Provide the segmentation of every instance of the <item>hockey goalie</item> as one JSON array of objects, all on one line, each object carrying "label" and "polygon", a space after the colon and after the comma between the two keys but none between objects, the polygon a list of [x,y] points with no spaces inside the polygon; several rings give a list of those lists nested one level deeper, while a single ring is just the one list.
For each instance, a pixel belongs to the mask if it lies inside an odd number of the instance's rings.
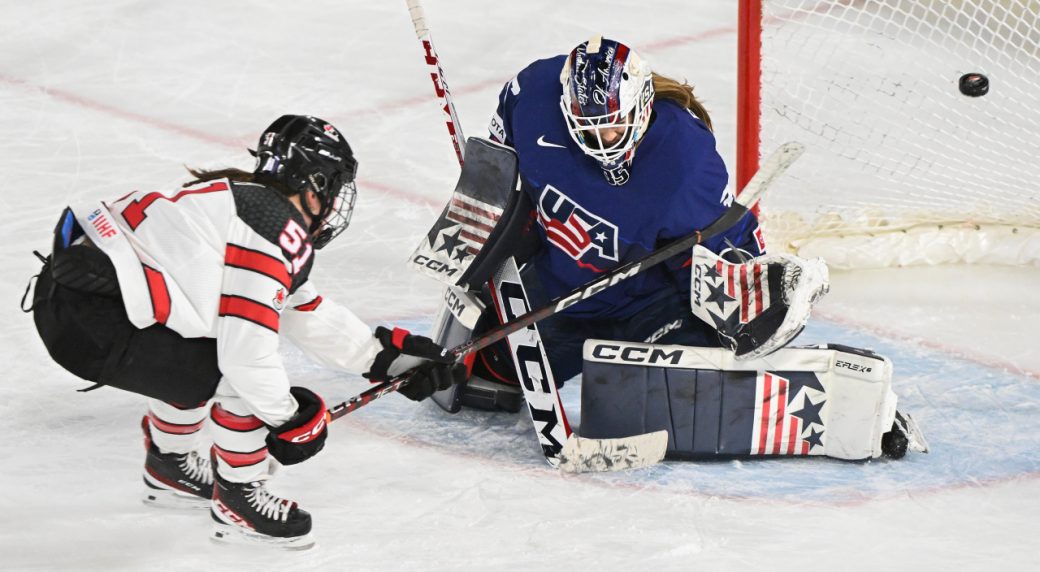
[{"label": "hockey goalie", "polygon": [[[901,425],[905,435],[913,421],[895,414],[890,367],[873,364],[870,390],[859,390],[840,364],[853,363],[858,352],[823,348],[796,351],[821,354],[814,358],[789,358],[785,347],[804,327],[812,307],[829,288],[824,261],[767,254],[755,214],[746,212],[717,229],[735,205],[707,114],[688,87],[656,74],[626,45],[596,36],[566,55],[532,63],[502,89],[488,140],[469,139],[461,178],[452,199],[411,259],[415,268],[448,284],[446,309],[436,326],[435,339],[448,348],[533,309],[554,304],[555,313],[470,357],[471,376],[466,384],[434,396],[448,412],[466,406],[517,411],[526,401],[548,459],[561,437],[567,437],[566,420],[554,389],[584,371],[581,436],[613,438],[660,430],[668,431],[668,453],[677,458],[717,455],[787,454],[787,440],[779,450],[714,446],[713,452],[677,441],[679,428],[665,421],[722,405],[723,393],[699,393],[700,382],[674,381],[675,386],[645,386],[641,395],[628,380],[634,366],[648,375],[664,365],[654,362],[631,364],[625,357],[671,355],[680,350],[712,353],[702,360],[683,359],[665,369],[761,376],[800,371],[817,378],[823,393],[810,398],[815,405],[831,394],[832,419],[845,419],[845,402],[875,412],[853,428],[829,432],[831,447],[811,447],[808,453],[860,459],[880,456],[882,437]],[[768,385],[744,405],[726,401],[725,419],[754,421],[763,402],[780,403],[779,385]],[[699,233],[696,246],[658,264],[635,264],[692,232]],[[619,344],[617,360],[590,360],[588,346],[598,342]],[[625,408],[596,396],[622,392],[626,402],[651,409]],[[871,446],[844,447],[839,438],[853,433]],[[803,406],[806,392],[789,392],[791,408]],[[809,435],[825,426],[814,421],[801,427]],[[532,112],[558,107],[564,116]],[[779,418],[785,424],[793,410],[785,406]]]}]

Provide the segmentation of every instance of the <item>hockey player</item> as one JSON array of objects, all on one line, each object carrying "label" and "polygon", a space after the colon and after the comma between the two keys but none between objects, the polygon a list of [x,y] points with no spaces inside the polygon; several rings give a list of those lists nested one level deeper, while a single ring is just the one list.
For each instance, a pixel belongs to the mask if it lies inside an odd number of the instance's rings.
[{"label": "hockey player", "polygon": [[[533,307],[598,278],[603,272],[642,257],[666,243],[703,228],[720,216],[733,200],[725,165],[717,150],[710,117],[689,86],[653,72],[632,48],[618,41],[596,37],[577,46],[571,53],[534,62],[503,87],[490,126],[491,138],[516,150],[523,189],[536,210],[536,250],[523,274]],[[537,324],[557,383],[581,373],[583,341],[591,337],[641,342],[656,342],[717,347],[720,343],[716,328],[694,318],[690,309],[690,257],[685,255],[636,276]],[[717,253],[732,251],[748,258],[764,254],[756,217],[750,214],[730,230],[702,245]],[[473,369],[478,382],[516,380],[503,343],[481,352]]]},{"label": "hockey player", "polygon": [[[284,464],[300,463],[321,451],[327,435],[325,403],[311,389],[291,387],[278,352],[280,333],[323,364],[378,381],[421,362],[401,393],[417,401],[461,378],[465,371],[436,343],[401,329],[376,328],[375,334],[346,308],[321,297],[308,277],[318,251],[347,227],[355,203],[357,162],[344,136],[330,124],[316,117],[285,115],[270,125],[259,139],[255,170],[190,171],[195,179],[172,193],[132,192],[116,200],[67,207],[57,225],[52,255],[46,260],[34,293],[34,321],[50,354],[57,363],[81,378],[149,396],[148,412],[142,421],[147,452],[144,471],[147,503],[210,506],[216,540],[266,543],[294,549],[312,546],[311,517],[294,502],[271,493],[266,483],[275,461]],[[208,457],[196,453],[208,415],[213,443]],[[406,365],[401,355],[418,357]]]},{"label": "hockey player", "polygon": [[[873,352],[837,345],[809,348],[783,348],[805,325],[812,307],[828,288],[826,263],[785,254],[766,255],[755,215],[748,213],[719,235],[713,227],[689,252],[659,265],[639,262],[662,247],[715,226],[736,198],[727,189],[728,176],[712,135],[710,118],[688,86],[654,73],[627,45],[595,36],[568,54],[532,63],[504,87],[490,129],[492,142],[470,138],[465,149],[466,162],[451,200],[412,258],[417,269],[450,285],[446,308],[453,316],[434,327],[440,341],[450,346],[467,334],[476,303],[463,298],[489,279],[485,312],[472,335],[479,336],[491,320],[512,321],[530,308],[549,308],[553,312],[536,325],[478,352],[468,383],[437,394],[434,400],[450,413],[465,405],[489,409],[519,410],[522,386],[546,459],[560,460],[567,421],[552,386],[583,372],[580,437],[602,441],[667,433],[666,455],[678,459],[800,455],[823,455],[849,460],[904,456],[907,450],[928,451],[912,417],[895,412],[891,362]],[[800,153],[800,144],[782,145],[767,178]],[[609,445],[591,446],[607,460],[602,469],[627,465]],[[570,465],[595,461],[595,453]]]}]

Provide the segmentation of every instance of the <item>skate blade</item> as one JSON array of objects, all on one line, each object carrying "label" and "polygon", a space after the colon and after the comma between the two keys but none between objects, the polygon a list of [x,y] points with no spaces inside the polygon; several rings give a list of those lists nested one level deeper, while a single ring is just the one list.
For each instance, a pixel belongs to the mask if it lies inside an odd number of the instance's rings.
[{"label": "skate blade", "polygon": [[907,448],[912,451],[923,453],[929,453],[929,446],[924,436],[916,422],[909,414],[903,414],[905,422],[904,430],[907,436],[908,442]]},{"label": "skate blade", "polygon": [[253,532],[238,526],[220,523],[214,523],[212,534],[210,538],[212,542],[219,544],[255,546],[264,546],[281,550],[292,551],[306,550],[315,547],[316,541],[310,533],[300,536],[286,538],[274,537]]},{"label": "skate blade", "polygon": [[142,495],[141,499],[144,504],[158,508],[182,510],[182,509],[195,510],[208,509],[211,503],[210,499],[203,498],[198,496],[168,489],[157,489],[149,487]]},{"label": "skate blade", "polygon": [[668,434],[665,430],[630,437],[613,439],[590,439],[572,435],[565,443],[560,453],[558,467],[561,471],[572,473],[614,471],[641,468],[656,464],[664,458],[668,442]]}]

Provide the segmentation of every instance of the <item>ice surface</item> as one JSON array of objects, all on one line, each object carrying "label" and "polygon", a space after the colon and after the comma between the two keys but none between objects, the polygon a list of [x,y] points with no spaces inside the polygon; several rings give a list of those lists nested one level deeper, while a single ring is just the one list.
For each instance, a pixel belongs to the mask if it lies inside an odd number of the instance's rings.
[{"label": "ice surface", "polygon": [[[313,277],[327,296],[349,305],[369,322],[427,329],[440,289],[402,264],[453,188],[458,169],[403,2],[216,3],[48,0],[0,7],[0,204],[8,214],[3,222],[0,346],[8,366],[0,408],[0,570],[352,569],[369,570],[600,569],[718,570],[769,569],[1025,570],[1040,567],[1035,536],[1040,524],[1040,353],[1032,333],[1040,316],[1036,268],[973,267],[834,273],[833,289],[800,342],[832,341],[875,348],[894,360],[901,406],[916,416],[934,451],[897,462],[847,463],[826,460],[667,464],[626,474],[563,476],[543,464],[525,416],[465,412],[453,417],[391,395],[333,424],[327,450],[309,463],[281,470],[272,486],[313,512],[319,549],[294,555],[218,547],[208,543],[208,514],[159,511],[141,504],[140,397],[104,389],[80,395],[73,390],[87,386],[50,363],[28,317],[14,307],[37,263],[30,250],[47,250],[50,232],[62,205],[87,197],[116,197],[132,189],[164,189],[184,179],[183,165],[249,167],[245,148],[262,128],[281,113],[310,113],[330,119],[347,134],[361,161],[359,206],[351,229],[320,253]],[[499,86],[529,61],[559,53],[598,30],[632,43],[663,73],[690,79],[711,109],[725,158],[734,157],[735,3],[730,0],[570,3],[541,0],[489,4],[472,0],[428,0],[424,5],[467,135],[482,135]],[[322,369],[288,346],[284,356],[293,382],[311,385],[334,404],[364,390],[368,382]],[[563,389],[572,418],[578,418],[578,382]]]}]

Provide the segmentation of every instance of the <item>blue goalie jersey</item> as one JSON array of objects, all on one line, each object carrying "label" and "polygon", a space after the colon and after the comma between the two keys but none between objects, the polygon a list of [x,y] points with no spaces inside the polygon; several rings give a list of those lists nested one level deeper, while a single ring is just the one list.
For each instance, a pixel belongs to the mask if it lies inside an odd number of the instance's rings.
[{"label": "blue goalie jersey", "polygon": [[[652,122],[635,151],[628,182],[617,187],[608,182],[599,163],[584,154],[572,141],[560,108],[561,86],[559,78],[566,56],[536,61],[503,87],[490,127],[491,138],[514,148],[518,154],[522,185],[537,208],[538,230],[543,246],[531,261],[548,298],[563,295],[620,265],[637,260],[669,242],[704,228],[721,216],[734,197],[727,189],[728,174],[711,131],[693,113],[668,99],[655,100]],[[688,293],[690,284],[689,253],[641,273],[565,311],[575,317],[621,319],[632,316],[648,305],[656,295],[667,289]],[[757,256],[764,250],[756,218],[750,213],[727,232],[703,244],[718,253],[732,245]]]}]

